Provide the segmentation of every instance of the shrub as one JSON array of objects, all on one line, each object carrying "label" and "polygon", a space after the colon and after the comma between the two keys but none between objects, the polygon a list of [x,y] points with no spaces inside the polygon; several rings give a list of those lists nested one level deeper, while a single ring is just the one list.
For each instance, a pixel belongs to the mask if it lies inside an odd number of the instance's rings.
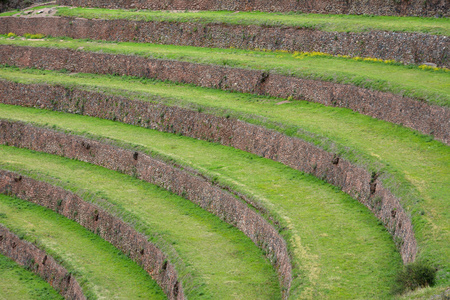
[{"label": "shrub", "polygon": [[30,39],[41,39],[45,37],[45,35],[41,34],[35,34],[25,33],[24,36],[25,38]]},{"label": "shrub", "polygon": [[12,32],[11,32],[7,34],[7,37],[10,38],[12,37],[13,38],[18,36],[14,33]]},{"label": "shrub", "polygon": [[423,262],[415,262],[405,266],[402,270],[398,272],[396,279],[394,290],[395,293],[402,293],[406,291],[411,291],[416,289],[434,285],[436,276],[436,269],[427,263]]}]

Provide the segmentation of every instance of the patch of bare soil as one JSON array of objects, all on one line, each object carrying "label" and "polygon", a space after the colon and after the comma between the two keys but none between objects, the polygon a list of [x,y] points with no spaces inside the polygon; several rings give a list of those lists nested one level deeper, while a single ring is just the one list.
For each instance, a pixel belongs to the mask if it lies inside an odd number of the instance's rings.
[{"label": "patch of bare soil", "polygon": [[26,8],[14,15],[16,17],[32,18],[41,17],[47,17],[55,15],[56,11],[56,7],[45,7],[41,9],[36,10],[32,10],[32,8],[34,8],[38,6],[51,5],[55,5],[56,3],[54,0],[53,2],[39,3],[38,3]]}]

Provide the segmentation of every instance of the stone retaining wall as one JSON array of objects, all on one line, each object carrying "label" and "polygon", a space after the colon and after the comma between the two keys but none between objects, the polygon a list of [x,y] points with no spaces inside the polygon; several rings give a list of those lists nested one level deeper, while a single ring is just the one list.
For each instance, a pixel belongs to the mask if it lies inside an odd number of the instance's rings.
[{"label": "stone retaining wall", "polygon": [[214,65],[205,65],[186,62],[152,59],[135,56],[103,54],[65,49],[57,49],[34,47],[20,47],[0,45],[0,64],[14,65],[20,67],[30,67],[54,70],[65,69],[71,72],[78,72],[137,76],[184,83],[189,83],[204,87],[208,87],[234,91],[269,95],[286,98],[291,95],[295,99],[317,102],[325,105],[349,108],[357,112],[414,129],[426,134],[432,134],[437,139],[450,145],[450,109],[390,93],[375,91],[354,86],[316,80],[305,79],[263,72],[263,71],[232,68]]},{"label": "stone retaining wall", "polygon": [[22,266],[38,275],[44,279],[66,299],[81,300],[86,300],[81,288],[75,278],[51,256],[33,244],[21,239],[2,225],[0,223],[0,253],[10,258]]},{"label": "stone retaining wall", "polygon": [[49,2],[46,0],[0,0],[0,13],[3,12],[12,10],[17,9],[22,9],[31,6],[31,4],[35,3],[39,3]]},{"label": "stone retaining wall", "polygon": [[81,137],[66,134],[47,129],[35,127],[16,122],[0,121],[0,143],[58,155],[91,163],[113,170],[119,171],[164,188],[185,198],[190,200],[206,210],[218,216],[223,220],[235,226],[245,234],[257,245],[266,251],[267,256],[278,272],[284,298],[288,297],[290,287],[292,279],[292,269],[286,243],[275,228],[244,202],[239,200],[228,192],[204,178],[168,164],[143,153],[124,149]]},{"label": "stone retaining wall", "polygon": [[165,0],[160,1],[148,0],[132,1],[128,0],[110,1],[102,0],[57,0],[58,4],[62,5],[113,8],[113,9],[122,8],[148,9],[155,10],[217,10],[248,11],[252,10],[259,11],[276,11],[285,12],[294,11],[308,13],[337,14],[358,14],[381,15],[401,15],[424,16],[438,16],[442,15],[449,16],[450,5],[448,1],[442,0],[402,0],[398,1],[392,0],[316,0],[309,1],[289,0],[248,0],[244,1],[236,0]]},{"label": "stone retaining wall", "polygon": [[0,193],[11,195],[24,200],[46,207],[70,219],[75,221],[84,227],[97,234],[102,238],[110,243],[127,255],[141,266],[163,289],[169,299],[185,299],[182,284],[178,280],[178,274],[173,264],[169,262],[167,256],[143,235],[139,233],[129,225],[96,205],[86,202],[78,196],[61,188],[7,171],[0,170]]},{"label": "stone retaining wall", "polygon": [[165,44],[186,45],[200,47],[207,47],[280,50],[299,51],[318,51],[326,53],[365,57],[372,57],[418,64],[429,62],[442,66],[450,67],[450,38],[446,36],[431,35],[420,33],[410,33],[375,31],[363,33],[341,32],[328,32],[303,28],[249,25],[211,24],[166,22],[152,22],[121,20],[102,20],[60,17],[43,17],[33,18],[1,17],[0,22],[0,34],[6,34],[11,32],[21,35],[28,33],[39,33],[51,36],[66,36],[79,39],[87,39]]}]

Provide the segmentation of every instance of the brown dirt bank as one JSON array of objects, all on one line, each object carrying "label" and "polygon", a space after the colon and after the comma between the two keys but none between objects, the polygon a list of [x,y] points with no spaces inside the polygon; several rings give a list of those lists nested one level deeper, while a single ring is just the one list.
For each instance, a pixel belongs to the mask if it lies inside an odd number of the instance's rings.
[{"label": "brown dirt bank", "polygon": [[266,251],[267,256],[278,272],[280,283],[283,288],[283,298],[287,298],[292,279],[292,269],[286,243],[274,227],[245,203],[205,178],[174,166],[143,153],[116,147],[108,144],[77,136],[62,133],[17,122],[0,121],[0,143],[58,155],[91,163],[113,170],[119,171],[156,185],[160,186],[186,198],[197,204],[201,207],[218,216],[223,220],[235,226],[245,234],[257,245]]},{"label": "brown dirt bank", "polygon": [[21,35],[28,33],[39,33],[51,36],[66,36],[79,39],[138,42],[165,44],[186,45],[200,47],[206,47],[280,50],[299,51],[318,51],[326,53],[386,59],[418,64],[426,62],[434,63],[440,66],[450,67],[450,38],[446,36],[431,35],[420,33],[407,33],[376,31],[363,33],[341,32],[328,32],[304,28],[246,25],[185,23],[169,22],[152,22],[121,20],[105,20],[59,17],[45,17],[38,15],[42,17],[34,18],[0,17],[0,34],[6,34],[12,32]]},{"label": "brown dirt bank", "polygon": [[392,0],[338,0],[314,0],[310,1],[288,0],[249,0],[245,1],[233,0],[164,0],[160,1],[150,0],[133,1],[127,0],[112,1],[96,0],[58,0],[57,3],[61,5],[111,8],[115,9],[120,8],[130,8],[160,10],[221,10],[244,11],[256,10],[257,11],[278,11],[282,12],[297,11],[307,13],[344,14],[397,15],[428,16],[442,15],[448,16],[450,7],[449,2],[444,0],[429,0],[425,1],[419,0],[402,0],[398,1]]},{"label": "brown dirt bank", "polygon": [[86,300],[81,288],[75,278],[51,256],[33,244],[21,239],[16,235],[0,224],[0,252],[4,255],[10,258],[22,266],[38,275],[44,279],[64,297],[67,299],[80,300]]},{"label": "brown dirt bank", "polygon": [[178,275],[174,265],[170,262],[165,254],[153,244],[143,235],[137,232],[131,226],[97,206],[87,202],[78,196],[61,188],[17,174],[4,170],[0,170],[0,193],[11,195],[16,197],[48,208],[78,223],[93,232],[119,249],[145,269],[149,274],[163,289],[169,299],[185,299],[183,289],[181,284],[178,280]]},{"label": "brown dirt bank", "polygon": [[354,86],[316,80],[298,78],[259,71],[175,61],[143,58],[138,56],[117,55],[87,52],[65,49],[57,49],[34,47],[19,47],[3,45],[0,48],[0,64],[56,70],[65,69],[72,72],[77,72],[107,74],[115,74],[144,77],[193,84],[200,86],[251,93],[262,94],[285,98],[291,95],[295,99],[317,102],[325,105],[349,108],[360,113],[390,122],[403,125],[426,134],[432,134],[437,139],[450,145],[450,109],[385,92],[375,91]]}]

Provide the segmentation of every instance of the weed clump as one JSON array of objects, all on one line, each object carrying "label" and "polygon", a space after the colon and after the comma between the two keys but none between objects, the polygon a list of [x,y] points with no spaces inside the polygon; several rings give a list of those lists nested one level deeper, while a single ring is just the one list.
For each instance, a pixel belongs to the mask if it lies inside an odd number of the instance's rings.
[{"label": "weed clump", "polygon": [[429,264],[425,262],[413,262],[415,263],[408,264],[400,271],[398,272],[395,283],[394,289],[394,293],[399,294],[409,291],[412,291],[416,289],[434,285],[436,276],[436,269]]},{"label": "weed clump", "polygon": [[41,39],[45,37],[45,35],[41,34],[35,34],[25,33],[23,36],[28,39]]}]

